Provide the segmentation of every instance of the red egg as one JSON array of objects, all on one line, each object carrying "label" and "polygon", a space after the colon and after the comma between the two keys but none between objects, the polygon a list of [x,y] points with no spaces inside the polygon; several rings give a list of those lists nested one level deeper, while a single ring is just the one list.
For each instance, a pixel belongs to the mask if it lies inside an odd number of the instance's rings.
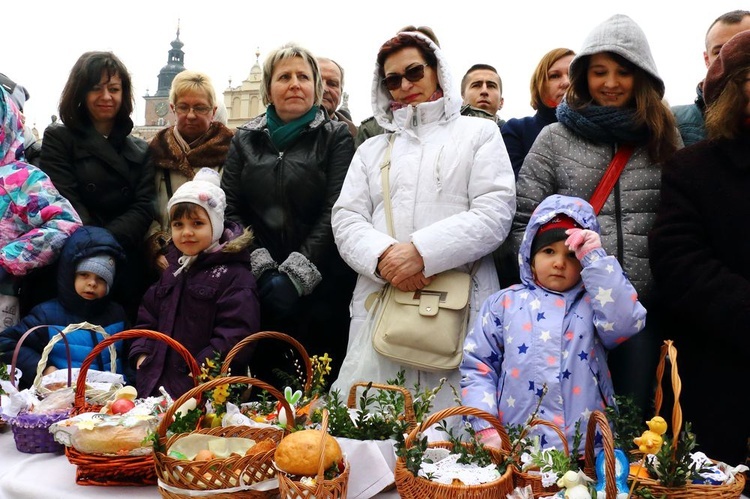
[{"label": "red egg", "polygon": [[135,403],[131,400],[123,398],[114,401],[111,405],[110,411],[114,414],[122,414],[126,413],[135,407]]}]

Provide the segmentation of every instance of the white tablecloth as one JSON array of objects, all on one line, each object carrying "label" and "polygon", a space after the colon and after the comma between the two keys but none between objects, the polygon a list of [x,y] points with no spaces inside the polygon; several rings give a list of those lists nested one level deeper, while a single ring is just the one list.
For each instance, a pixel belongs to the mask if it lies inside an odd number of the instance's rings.
[{"label": "white tablecloth", "polygon": [[[157,486],[133,487],[114,487],[80,486],[75,483],[75,466],[69,463],[64,454],[29,454],[20,452],[16,449],[12,431],[6,427],[6,431],[0,434],[0,499],[35,499],[48,498],[52,499],[119,498],[135,499],[142,498],[160,498]],[[398,499],[398,494],[395,491],[377,494],[376,499]]]}]

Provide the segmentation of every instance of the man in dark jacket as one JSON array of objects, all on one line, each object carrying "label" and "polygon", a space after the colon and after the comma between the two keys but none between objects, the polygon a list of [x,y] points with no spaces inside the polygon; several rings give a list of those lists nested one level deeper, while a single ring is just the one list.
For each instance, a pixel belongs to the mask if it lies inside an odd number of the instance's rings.
[{"label": "man in dark jacket", "polygon": [[[750,11],[744,10],[734,10],[719,16],[710,26],[706,34],[705,43],[706,49],[703,54],[706,67],[709,68],[712,62],[717,58],[722,46],[737,33],[750,29]],[[685,147],[706,138],[706,134],[704,126],[704,119],[705,105],[703,96],[702,81],[696,87],[696,98],[693,104],[672,106],[672,110],[675,116]]]}]

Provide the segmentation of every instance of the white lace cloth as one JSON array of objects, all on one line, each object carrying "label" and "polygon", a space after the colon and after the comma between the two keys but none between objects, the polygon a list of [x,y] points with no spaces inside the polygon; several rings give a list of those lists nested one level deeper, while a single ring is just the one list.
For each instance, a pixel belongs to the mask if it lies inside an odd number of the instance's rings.
[{"label": "white lace cloth", "polygon": [[500,473],[497,469],[496,465],[492,464],[484,467],[480,467],[474,464],[462,464],[457,462],[460,456],[457,454],[450,454],[449,449],[437,448],[430,448],[425,451],[424,458],[432,461],[432,463],[423,462],[420,468],[419,476],[430,479],[432,481],[443,484],[452,484],[454,479],[460,480],[463,485],[478,485],[490,482],[500,477]]}]

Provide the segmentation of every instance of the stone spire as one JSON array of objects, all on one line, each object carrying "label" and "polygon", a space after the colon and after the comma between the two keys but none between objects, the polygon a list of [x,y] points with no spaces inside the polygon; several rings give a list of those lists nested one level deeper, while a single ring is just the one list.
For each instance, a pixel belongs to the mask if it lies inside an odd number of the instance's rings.
[{"label": "stone spire", "polygon": [[176,75],[185,70],[184,63],[184,51],[182,51],[183,43],[179,38],[180,34],[179,18],[178,21],[176,39],[171,42],[171,48],[168,53],[168,60],[166,65],[161,68],[158,77],[158,88],[154,96],[159,97],[168,97],[172,82]]}]

